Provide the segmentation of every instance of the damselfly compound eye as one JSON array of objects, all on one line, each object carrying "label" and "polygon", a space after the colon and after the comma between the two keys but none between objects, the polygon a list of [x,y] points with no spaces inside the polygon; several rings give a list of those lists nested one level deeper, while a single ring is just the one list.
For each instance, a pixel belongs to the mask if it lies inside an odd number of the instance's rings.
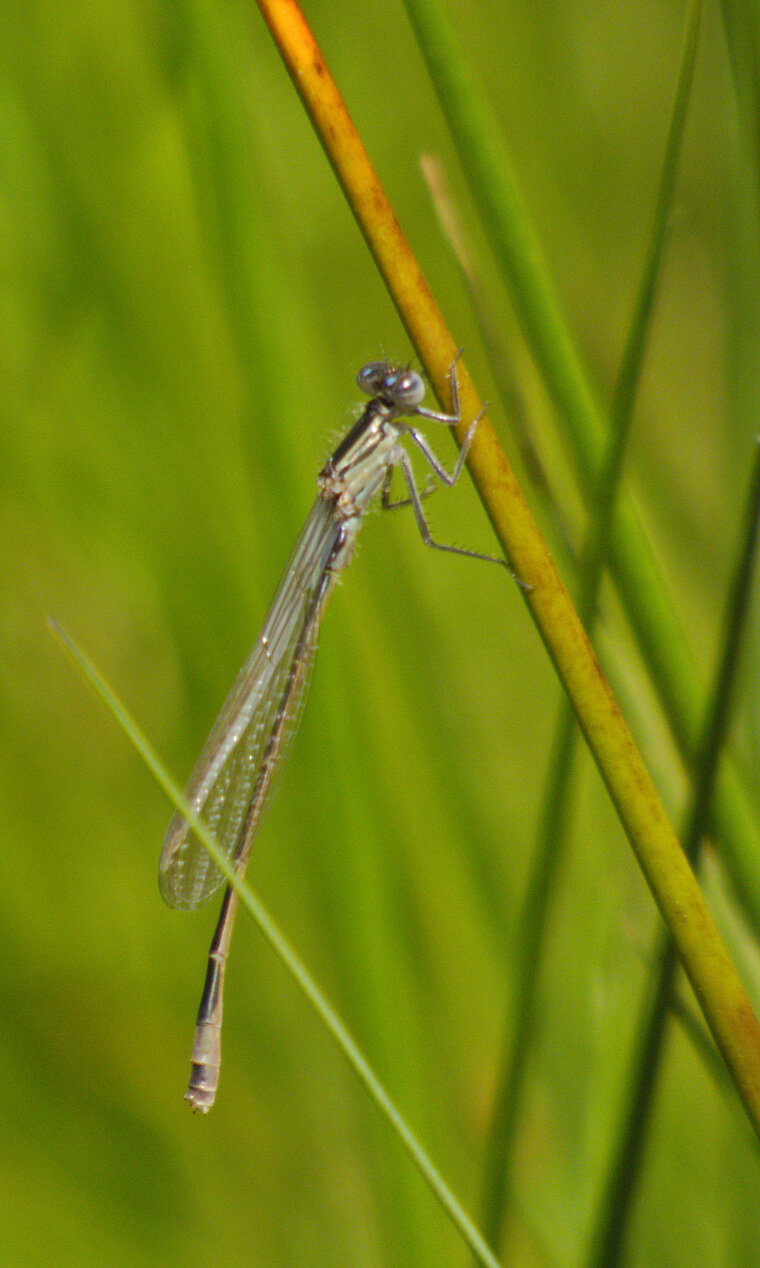
[{"label": "damselfly compound eye", "polygon": [[381,393],[383,385],[391,370],[387,361],[367,363],[358,373],[356,381],[359,388],[370,397]]},{"label": "damselfly compound eye", "polygon": [[384,386],[396,406],[402,411],[418,406],[424,398],[425,392],[425,385],[420,375],[413,371],[407,370],[387,375]]}]

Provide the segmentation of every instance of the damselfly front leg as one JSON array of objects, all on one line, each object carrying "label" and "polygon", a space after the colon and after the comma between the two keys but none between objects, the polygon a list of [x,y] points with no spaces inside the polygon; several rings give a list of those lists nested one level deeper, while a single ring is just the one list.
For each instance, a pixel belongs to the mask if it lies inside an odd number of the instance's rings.
[{"label": "damselfly front leg", "polygon": [[[394,509],[411,504],[420,534],[425,544],[433,548],[501,565],[512,571],[504,559],[469,549],[437,542],[432,536],[421,505],[423,498],[435,490],[435,486],[419,491],[411,461],[404,448],[399,444],[393,454],[393,465],[388,468],[382,491],[382,504],[384,509]],[[478,425],[487,408],[487,402],[470,424],[453,470],[449,473],[422,433],[410,424],[396,423],[400,435],[408,435],[420,451],[440,481],[447,487],[453,487],[459,479]],[[458,426],[461,421],[456,364],[461,354],[460,349],[451,364],[449,378],[453,413],[447,414],[427,409],[421,405],[409,410],[409,414],[452,427]],[[401,468],[410,498],[390,501],[390,487],[394,465]]]}]

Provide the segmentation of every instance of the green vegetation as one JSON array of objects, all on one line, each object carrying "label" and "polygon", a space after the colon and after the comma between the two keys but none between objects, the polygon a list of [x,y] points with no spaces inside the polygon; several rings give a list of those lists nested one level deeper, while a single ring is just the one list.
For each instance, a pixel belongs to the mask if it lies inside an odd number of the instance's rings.
[{"label": "green vegetation", "polygon": [[[412,352],[256,9],[205,0],[51,4],[6,0],[0,16],[1,425],[0,434],[0,680],[2,863],[3,1264],[430,1265],[469,1262],[464,1247],[322,1028],[244,915],[239,919],[229,969],[221,1094],[208,1120],[192,1117],[181,1099],[215,903],[196,917],[170,912],[158,898],[156,862],[171,808],[123,737],[71,668],[44,624],[51,613],[86,647],[180,780],[186,776],[257,630],[312,500],[316,472],[359,397],[353,377],[363,361]],[[514,973],[560,691],[516,587],[493,569],[425,551],[404,512],[367,522],[356,561],[328,607],[309,705],[278,796],[261,834],[248,877],[326,991],[457,1195],[480,1217],[487,1133],[504,1041],[514,1026]],[[706,685],[719,655],[720,616],[737,556],[758,427],[758,199],[744,70],[712,13],[702,36],[625,473]],[[604,407],[611,403],[649,240],[679,62],[682,9],[451,3],[456,32],[495,109],[581,360]],[[584,1263],[626,1100],[658,918],[594,766],[582,751],[566,852],[555,884],[511,1169],[514,1198],[502,1251],[510,1264]],[[686,1026],[672,1023],[627,1242],[627,1264],[753,1263],[760,1235],[758,1156],[741,1108]],[[438,153],[479,247],[484,241],[404,11],[318,4],[306,14],[482,395],[500,399],[464,293],[418,171],[420,153]],[[485,246],[481,266],[509,361],[509,384],[549,475],[552,498],[520,477],[573,590],[576,581],[556,521],[577,546],[586,528],[585,506],[542,385]],[[596,645],[674,821],[688,805],[688,781],[617,594],[603,585]],[[752,991],[758,975],[751,857],[734,892],[712,852],[706,862],[708,890]],[[758,783],[756,620],[745,647],[731,742],[750,807]],[[425,504],[438,538],[492,550],[494,538],[466,479]],[[492,404],[491,418],[513,457],[512,418]]]}]

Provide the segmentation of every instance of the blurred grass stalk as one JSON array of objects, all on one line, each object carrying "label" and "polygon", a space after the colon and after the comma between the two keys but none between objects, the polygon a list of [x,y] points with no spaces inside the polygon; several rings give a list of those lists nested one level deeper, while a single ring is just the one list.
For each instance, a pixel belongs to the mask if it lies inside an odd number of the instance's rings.
[{"label": "blurred grass stalk", "polygon": [[[641,1173],[659,1073],[662,1067],[668,1017],[672,1008],[678,962],[672,940],[659,931],[652,961],[654,967],[650,994],[644,1003],[632,1050],[634,1054],[627,1101],[622,1108],[609,1174],[599,1207],[588,1260],[589,1268],[618,1264],[624,1251],[624,1239]],[[686,856],[696,867],[709,829],[709,810],[720,758],[728,729],[733,686],[737,674],[741,641],[746,627],[757,548],[758,524],[760,517],[760,448],[756,445],[753,470],[746,499],[744,534],[739,546],[735,575],[728,595],[720,645],[720,660],[712,686],[700,757],[692,791],[691,803],[682,834]],[[706,1063],[706,1069],[713,1073],[711,1065]]]}]

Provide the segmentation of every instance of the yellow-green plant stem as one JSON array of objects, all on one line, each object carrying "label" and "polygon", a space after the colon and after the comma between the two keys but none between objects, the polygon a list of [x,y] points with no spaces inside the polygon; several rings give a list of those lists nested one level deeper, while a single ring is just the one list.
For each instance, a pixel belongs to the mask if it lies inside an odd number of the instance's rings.
[{"label": "yellow-green plant stem", "polygon": [[[498,1077],[484,1171],[483,1225],[491,1245],[500,1247],[512,1189],[510,1176],[536,1010],[537,984],[544,953],[547,920],[555,883],[569,835],[572,797],[578,748],[573,714],[566,699],[561,705],[548,766],[534,858],[523,907],[520,935],[515,939],[517,961],[513,982],[515,1020]],[[656,289],[693,75],[701,12],[701,0],[693,0],[687,12],[682,54],[646,259],[614,393],[612,409],[613,431],[580,561],[579,614],[590,633],[595,624],[599,594],[607,561],[608,541],[616,507]],[[600,1221],[606,1218],[602,1207]]]},{"label": "yellow-green plant stem", "polygon": [[[406,0],[406,7],[472,192],[472,197],[513,300],[523,333],[552,399],[584,497],[593,500],[603,463],[610,427],[570,337],[542,249],[522,197],[502,133],[501,125],[479,86],[470,62],[463,56],[445,4],[438,0]],[[693,769],[701,737],[705,695],[692,651],[682,629],[634,503],[624,488],[619,498],[609,544],[609,564],[623,604],[664,707],[685,763]],[[760,833],[754,800],[733,763],[726,756],[719,771],[710,817],[721,842],[723,859],[756,930],[760,931]]]},{"label": "yellow-green plant stem", "polygon": [[[523,593],[545,645],[569,695],[583,731],[652,892],[673,937],[706,1018],[759,1136],[760,1132],[760,1028],[695,879],[565,589],[492,430],[484,418],[467,462],[479,493],[514,570],[526,588]],[[323,58],[294,0],[258,0],[260,8],[378,264],[393,299],[444,407],[449,405],[445,379],[455,346],[400,228]],[[471,419],[481,406],[464,366],[460,378],[463,419]]]}]

